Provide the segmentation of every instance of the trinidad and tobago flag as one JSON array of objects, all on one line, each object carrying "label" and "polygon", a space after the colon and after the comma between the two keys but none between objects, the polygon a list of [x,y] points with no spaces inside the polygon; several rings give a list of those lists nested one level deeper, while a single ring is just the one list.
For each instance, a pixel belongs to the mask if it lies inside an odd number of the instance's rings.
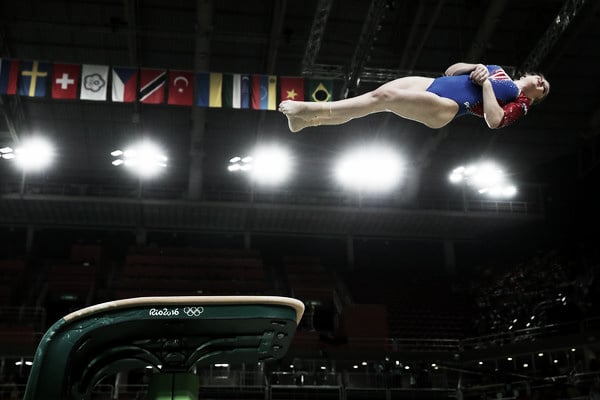
[{"label": "trinidad and tobago flag", "polygon": [[146,69],[142,69],[140,75],[140,81],[139,102],[147,104],[160,104],[164,103],[165,95],[166,76],[167,78],[166,70]]}]

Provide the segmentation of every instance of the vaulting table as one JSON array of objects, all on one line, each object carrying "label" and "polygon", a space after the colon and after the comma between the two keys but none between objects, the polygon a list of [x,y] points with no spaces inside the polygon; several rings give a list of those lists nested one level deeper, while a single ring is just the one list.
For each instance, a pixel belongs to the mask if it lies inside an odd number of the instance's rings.
[{"label": "vaulting table", "polygon": [[76,311],[60,319],[44,335],[37,349],[25,394],[24,400],[71,399],[87,399],[94,385],[106,376],[131,369],[153,366],[159,373],[153,374],[148,391],[150,400],[168,399],[193,400],[198,398],[199,380],[192,370],[216,363],[234,364],[267,361],[282,358],[287,351],[304,311],[303,303],[293,298],[266,296],[194,296],[190,297],[147,297],[126,299],[99,304]]}]

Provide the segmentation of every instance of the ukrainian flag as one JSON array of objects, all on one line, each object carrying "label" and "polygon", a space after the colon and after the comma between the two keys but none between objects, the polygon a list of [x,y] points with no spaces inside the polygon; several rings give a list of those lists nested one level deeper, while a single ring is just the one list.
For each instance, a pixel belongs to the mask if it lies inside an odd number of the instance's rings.
[{"label": "ukrainian flag", "polygon": [[222,108],[222,93],[223,73],[198,73],[196,81],[197,91],[197,105],[201,107]]}]

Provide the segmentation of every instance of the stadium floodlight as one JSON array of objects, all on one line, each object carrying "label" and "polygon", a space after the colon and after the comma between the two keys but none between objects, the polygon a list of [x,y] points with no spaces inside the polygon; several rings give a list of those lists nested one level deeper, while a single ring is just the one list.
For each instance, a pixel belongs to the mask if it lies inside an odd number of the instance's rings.
[{"label": "stadium floodlight", "polygon": [[239,156],[235,156],[229,160],[228,170],[232,172],[241,171],[249,171],[252,169],[253,165],[252,166],[253,157],[249,156],[243,157],[243,158]]},{"label": "stadium floodlight", "polygon": [[131,170],[143,178],[148,178],[156,175],[166,168],[168,159],[161,149],[155,144],[149,141],[143,141],[135,145],[129,147],[122,150],[118,149],[111,152],[111,156],[118,157],[112,161],[112,165],[117,166],[123,166]]},{"label": "stadium floodlight", "polygon": [[274,185],[284,182],[290,174],[292,166],[292,160],[287,150],[275,145],[266,145],[255,148],[252,155],[248,155],[243,157],[239,156],[232,157],[229,161],[228,170],[231,172],[244,172],[248,173],[252,180],[259,184]]},{"label": "stadium floodlight", "polygon": [[25,172],[36,171],[42,170],[51,164],[55,154],[53,146],[47,140],[40,137],[32,137],[22,141],[20,146],[14,148],[7,146],[0,148],[0,158],[8,160],[14,160],[15,164]]},{"label": "stadium floodlight", "polygon": [[403,168],[401,158],[392,151],[387,148],[375,146],[370,146],[357,149],[349,152],[337,161],[334,172],[337,179],[343,186],[363,192],[379,192],[392,189],[398,184],[402,176]]},{"label": "stadium floodlight", "polygon": [[459,184],[466,186],[470,186],[479,193],[496,198],[510,198],[517,194],[517,187],[509,181],[503,170],[496,165],[490,162],[486,162],[479,164],[474,164],[466,166],[460,166],[452,170],[449,176],[450,183]]}]

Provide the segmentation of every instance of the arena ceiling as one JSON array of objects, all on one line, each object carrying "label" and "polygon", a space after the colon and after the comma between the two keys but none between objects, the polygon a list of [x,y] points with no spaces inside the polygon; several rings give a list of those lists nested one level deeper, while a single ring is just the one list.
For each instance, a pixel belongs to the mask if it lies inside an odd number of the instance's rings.
[{"label": "arena ceiling", "polygon": [[[398,149],[407,158],[407,180],[393,197],[435,196],[447,189],[447,172],[457,165],[487,157],[501,162],[521,185],[552,182],[549,165],[579,154],[585,138],[593,137],[600,123],[600,82],[596,68],[599,60],[600,2],[588,0],[441,0],[405,1],[401,0],[213,1],[25,0],[1,3],[1,58],[61,63],[94,64],[220,72],[333,78],[335,98],[362,93],[393,77],[417,74],[439,76],[449,64],[460,61],[500,64],[510,71],[541,70],[551,82],[551,95],[521,122],[499,131],[489,130],[479,118],[465,117],[438,131],[392,116],[379,113],[342,126],[309,128],[295,135],[288,131],[286,118],[275,111],[238,110],[41,98],[2,96],[4,118],[0,123],[0,144],[14,146],[17,141],[37,132],[54,140],[59,152],[54,167],[43,174],[27,176],[26,185],[37,185],[29,193],[46,195],[127,196],[139,189],[136,180],[111,164],[110,152],[142,137],[153,139],[166,148],[170,166],[160,179],[144,183],[143,190],[167,201],[230,200],[247,201],[249,181],[226,170],[230,157],[245,154],[258,143],[277,143],[290,149],[295,157],[295,176],[283,190],[296,196],[299,206],[310,206],[314,198],[303,201],[298,193],[321,194],[335,191],[329,172],[332,160],[351,145],[379,142]],[[0,169],[5,194],[19,187],[22,176],[4,161]],[[13,206],[3,208],[4,224],[20,223]],[[103,219],[98,213],[92,221]]]}]

